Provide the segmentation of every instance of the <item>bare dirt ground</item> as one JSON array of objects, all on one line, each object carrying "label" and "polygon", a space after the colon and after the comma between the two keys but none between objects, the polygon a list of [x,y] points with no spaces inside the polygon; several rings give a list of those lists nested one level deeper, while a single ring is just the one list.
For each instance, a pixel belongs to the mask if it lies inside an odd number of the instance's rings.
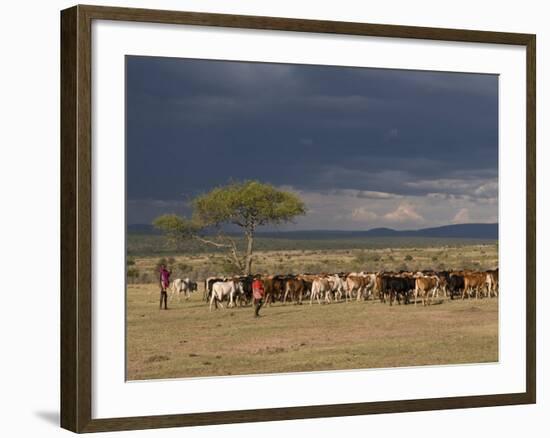
[{"label": "bare dirt ground", "polygon": [[376,301],[304,305],[278,304],[262,309],[263,318],[255,319],[251,307],[218,310],[210,312],[200,290],[188,301],[169,301],[169,311],[158,309],[159,291],[155,284],[129,284],[127,292],[127,380],[205,376],[236,375],[329,370],[492,362],[498,361],[498,299],[443,300],[431,306],[398,305],[390,306]]}]

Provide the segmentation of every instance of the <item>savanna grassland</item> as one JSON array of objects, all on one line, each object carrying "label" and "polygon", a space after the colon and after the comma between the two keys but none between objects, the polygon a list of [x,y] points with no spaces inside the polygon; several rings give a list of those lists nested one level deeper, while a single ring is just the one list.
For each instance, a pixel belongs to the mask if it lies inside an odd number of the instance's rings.
[{"label": "savanna grassland", "polygon": [[[202,298],[202,282],[207,275],[227,275],[221,254],[213,252],[181,251],[163,247],[149,237],[136,240],[142,247],[141,251],[129,243],[129,274],[127,292],[127,376],[128,380],[348,369],[490,362],[498,361],[498,299],[462,300],[439,299],[431,306],[397,305],[391,306],[375,301],[323,304],[284,305],[280,303],[262,309],[262,318],[256,319],[250,306],[210,311]],[[288,244],[263,242],[264,247],[255,254],[254,272],[269,273],[337,272],[359,270],[477,269],[482,270],[498,267],[498,251],[495,241],[469,241],[457,239],[392,239],[356,239],[348,244],[329,241],[303,244],[301,249],[294,248],[295,240]],[[199,290],[187,301],[170,300],[168,311],[159,311],[159,290],[155,281],[157,265],[162,260],[173,270],[173,278],[188,277],[199,283]],[[150,238],[159,251],[143,250],[143,242]]]}]

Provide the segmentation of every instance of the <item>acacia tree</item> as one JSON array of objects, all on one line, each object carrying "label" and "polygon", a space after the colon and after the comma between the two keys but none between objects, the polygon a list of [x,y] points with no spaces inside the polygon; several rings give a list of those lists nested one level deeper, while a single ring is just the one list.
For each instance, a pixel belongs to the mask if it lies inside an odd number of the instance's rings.
[{"label": "acacia tree", "polygon": [[[252,268],[254,239],[257,228],[269,224],[279,224],[291,221],[296,216],[305,214],[306,208],[303,202],[296,194],[276,189],[274,186],[256,181],[234,182],[225,186],[215,188],[209,192],[193,199],[191,203],[193,210],[191,218],[187,218],[171,214],[158,217],[153,221],[153,225],[167,234],[172,238],[177,240],[194,239],[206,245],[227,250],[227,260],[240,272],[245,275],[251,274]],[[245,239],[245,249],[240,249],[236,240],[223,231],[222,227],[229,224],[236,226],[242,230]]]}]

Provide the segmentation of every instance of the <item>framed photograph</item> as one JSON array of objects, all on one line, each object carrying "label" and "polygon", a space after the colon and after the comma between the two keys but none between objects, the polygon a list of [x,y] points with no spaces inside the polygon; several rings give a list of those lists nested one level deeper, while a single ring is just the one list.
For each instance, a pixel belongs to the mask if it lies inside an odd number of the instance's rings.
[{"label": "framed photograph", "polygon": [[88,6],[76,6],[61,12],[61,426],[77,433],[536,403],[535,291],[535,35],[436,28]]}]

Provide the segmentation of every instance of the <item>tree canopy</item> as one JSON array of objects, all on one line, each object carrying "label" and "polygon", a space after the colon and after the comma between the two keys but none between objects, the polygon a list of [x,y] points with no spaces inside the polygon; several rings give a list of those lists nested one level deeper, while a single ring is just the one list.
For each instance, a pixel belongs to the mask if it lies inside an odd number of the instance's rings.
[{"label": "tree canopy", "polygon": [[[197,196],[191,203],[193,210],[191,218],[187,218],[175,215],[164,215],[155,219],[153,225],[176,239],[196,239],[207,245],[229,249],[229,259],[236,269],[247,275],[251,272],[254,238],[257,227],[271,224],[275,225],[291,221],[294,217],[306,214],[306,208],[303,202],[296,194],[278,189],[272,185],[253,180],[241,182],[234,182],[224,186],[216,187],[207,193]],[[234,225],[241,228],[246,239],[247,246],[245,252],[241,254],[235,241],[223,231],[222,227],[228,224]]]}]

